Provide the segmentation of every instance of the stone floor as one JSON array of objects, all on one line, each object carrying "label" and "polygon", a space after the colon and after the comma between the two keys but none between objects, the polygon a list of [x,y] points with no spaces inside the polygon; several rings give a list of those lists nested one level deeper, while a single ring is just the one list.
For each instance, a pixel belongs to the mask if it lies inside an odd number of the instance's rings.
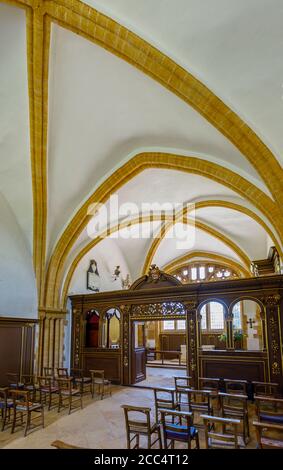
[{"label": "stone floor", "polygon": [[[11,436],[9,428],[0,434],[0,446],[4,449],[52,449],[51,444],[54,440],[61,440],[68,443],[82,447],[96,449],[114,449],[125,448],[126,443],[124,418],[121,404],[127,404],[151,407],[153,412],[153,391],[149,389],[143,389],[136,387],[129,387],[113,386],[113,390],[112,397],[106,397],[102,400],[98,399],[84,398],[84,409],[74,410],[71,415],[67,415],[67,411],[62,411],[59,415],[55,409],[45,413],[46,428],[35,430],[26,437],[23,437],[23,431],[20,427],[15,434]],[[255,439],[253,430],[251,425],[251,439],[247,446],[249,448],[255,448]],[[201,447],[204,447],[203,434],[202,428],[200,430],[200,437]],[[251,405],[251,417],[250,421],[252,421],[254,411]]]},{"label": "stone floor", "polygon": [[136,384],[136,386],[145,387],[174,387],[175,385],[173,376],[183,376],[187,373],[185,369],[168,368],[154,367],[150,367],[146,366],[146,379]]}]

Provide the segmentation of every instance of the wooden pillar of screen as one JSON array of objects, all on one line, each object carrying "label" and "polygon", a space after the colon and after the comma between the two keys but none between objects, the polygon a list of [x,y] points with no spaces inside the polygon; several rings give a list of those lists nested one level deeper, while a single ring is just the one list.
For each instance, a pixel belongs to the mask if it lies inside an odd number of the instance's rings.
[{"label": "wooden pillar of screen", "polygon": [[198,385],[198,343],[197,312],[197,303],[195,300],[191,300],[184,303],[185,309],[186,309],[187,321],[187,368],[188,375],[192,377],[192,386],[197,389]]},{"label": "wooden pillar of screen", "polygon": [[120,332],[121,336],[121,344],[122,352],[121,357],[122,365],[121,363],[122,377],[122,385],[129,385],[131,382],[130,371],[131,353],[130,355],[131,349],[131,345],[130,322],[130,305],[121,305],[120,307],[121,317],[120,322],[121,328]]},{"label": "wooden pillar of screen", "polygon": [[282,344],[281,329],[282,313],[281,309],[282,307],[282,303],[281,298],[279,294],[275,294],[265,297],[263,300],[266,310],[266,316],[267,348],[269,360],[269,368],[270,380],[273,382],[282,383]]}]

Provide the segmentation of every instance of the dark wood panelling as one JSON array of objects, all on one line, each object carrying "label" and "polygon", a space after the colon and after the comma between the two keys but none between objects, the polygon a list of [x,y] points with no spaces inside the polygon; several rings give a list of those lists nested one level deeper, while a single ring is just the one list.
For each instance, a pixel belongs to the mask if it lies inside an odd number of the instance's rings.
[{"label": "dark wood panelling", "polygon": [[146,353],[144,348],[140,348],[142,349],[136,349],[133,351],[132,358],[132,383],[136,383],[141,381],[145,379],[146,377]]},{"label": "dark wood panelling", "polygon": [[[181,345],[185,345],[186,343],[186,334],[184,333],[161,333],[160,336],[160,349],[164,351],[181,351]],[[175,357],[171,354],[167,356],[163,356],[167,359],[172,359]],[[176,358],[179,356],[175,356]]]},{"label": "dark wood panelling", "polygon": [[4,386],[8,385],[6,374],[9,372],[21,374],[33,374],[35,327],[36,320],[27,320],[12,318],[0,317],[0,385]]},{"label": "dark wood panelling", "polygon": [[87,375],[90,369],[100,369],[104,370],[106,378],[111,380],[114,383],[121,383],[121,355],[119,350],[98,350],[100,349],[86,350],[86,348],[82,356],[83,364],[83,369]]},{"label": "dark wood panelling", "polygon": [[204,377],[210,377],[245,380],[252,381],[268,381],[267,367],[268,367],[266,354],[260,352],[258,353],[254,352],[249,354],[245,353],[241,354],[234,352],[227,353],[227,351],[217,352],[207,352],[206,354],[199,357],[200,361],[200,375]]}]

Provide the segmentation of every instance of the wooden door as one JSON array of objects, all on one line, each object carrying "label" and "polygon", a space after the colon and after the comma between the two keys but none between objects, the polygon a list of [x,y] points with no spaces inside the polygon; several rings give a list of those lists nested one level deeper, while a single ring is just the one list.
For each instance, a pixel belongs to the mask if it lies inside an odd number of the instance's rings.
[{"label": "wooden door", "polygon": [[145,322],[132,322],[132,356],[131,379],[131,383],[134,384],[142,381],[146,379],[146,358],[145,335]]}]

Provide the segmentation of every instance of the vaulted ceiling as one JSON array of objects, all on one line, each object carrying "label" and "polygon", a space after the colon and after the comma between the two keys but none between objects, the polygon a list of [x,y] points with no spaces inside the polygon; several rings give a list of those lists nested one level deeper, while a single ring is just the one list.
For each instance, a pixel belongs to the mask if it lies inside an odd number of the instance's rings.
[{"label": "vaulted ceiling", "polygon": [[[282,123],[283,117],[282,60],[283,36],[281,22],[283,7],[282,0],[202,0],[180,0],[176,3],[165,0],[90,0],[86,2],[61,0],[1,0],[0,5],[0,196],[0,214],[6,229],[0,228],[1,252],[11,270],[0,270],[0,297],[7,299],[0,307],[0,315],[13,296],[13,281],[22,283],[21,295],[25,297],[25,311],[36,311],[36,305],[63,308],[68,292],[83,291],[85,270],[90,258],[98,259],[103,272],[111,274],[117,264],[134,280],[154,261],[161,267],[186,254],[198,257],[217,255],[239,264],[246,273],[252,260],[266,258],[270,246],[275,245],[281,253],[283,236],[283,175],[282,168],[283,150]],[[143,203],[194,203],[195,210],[183,228],[187,231],[194,214],[196,226],[191,245],[180,249],[173,238],[155,239],[155,235],[164,227],[170,235],[170,221],[142,221],[137,218]],[[125,237],[126,225],[118,230],[117,222],[125,223],[125,215],[112,212],[109,222],[112,232],[106,237],[90,237],[86,226],[90,220],[89,209],[92,203],[103,202],[109,209],[109,197],[116,194],[120,203],[136,203],[136,210],[131,211],[131,236]],[[118,287],[106,282],[105,289]],[[23,313],[18,304],[14,314]],[[21,257],[16,255],[15,245],[21,252]],[[141,230],[149,236],[139,237]]]}]

